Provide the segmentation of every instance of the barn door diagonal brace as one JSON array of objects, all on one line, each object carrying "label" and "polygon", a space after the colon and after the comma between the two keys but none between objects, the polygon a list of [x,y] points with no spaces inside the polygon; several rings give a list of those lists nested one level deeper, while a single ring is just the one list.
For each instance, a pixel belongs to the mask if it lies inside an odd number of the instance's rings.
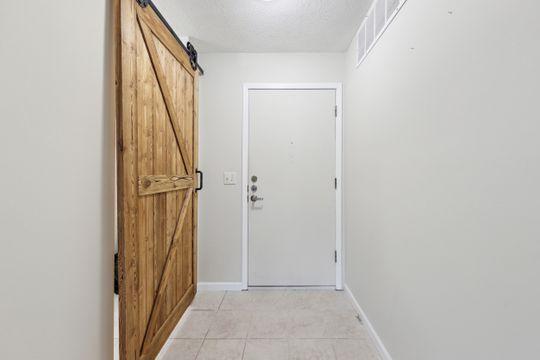
[{"label": "barn door diagonal brace", "polygon": [[143,8],[150,6],[179,44],[186,53],[190,59],[191,65],[194,70],[198,70],[202,76],[205,72],[198,62],[198,54],[193,44],[189,42],[185,45],[183,43],[175,32],[151,0],[136,0],[139,5]]}]

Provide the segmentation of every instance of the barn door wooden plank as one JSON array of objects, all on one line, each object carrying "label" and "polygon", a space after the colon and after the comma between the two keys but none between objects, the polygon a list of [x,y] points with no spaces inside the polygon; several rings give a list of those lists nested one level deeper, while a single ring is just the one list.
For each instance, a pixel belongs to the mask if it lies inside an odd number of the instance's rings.
[{"label": "barn door wooden plank", "polygon": [[178,247],[181,237],[185,219],[188,212],[192,196],[192,189],[186,191],[182,207],[175,232],[171,243],[167,252],[167,258],[163,269],[161,272],[161,277],[152,308],[151,314],[146,331],[142,353],[145,353],[145,351],[152,342],[154,333],[156,329],[156,325],[161,306],[164,306],[164,293],[167,286],[169,278],[174,268],[174,262],[171,261],[178,251]]},{"label": "barn door wooden plank", "polygon": [[196,71],[191,66],[189,57],[178,45],[170,33],[165,27],[161,26],[160,19],[151,12],[144,9],[139,9],[137,16],[151,28],[154,34],[159,40],[171,53],[179,64],[185,64],[185,71],[193,78],[198,76]]},{"label": "barn door wooden plank", "polygon": [[137,128],[136,88],[135,90],[137,56],[136,45],[136,12],[134,3],[118,0],[115,6],[117,16],[116,20],[116,46],[115,53],[116,59],[117,127],[117,151],[121,159],[117,164],[117,188],[118,204],[117,208],[119,260],[119,331],[120,335],[119,350],[122,359],[137,359],[139,354],[138,319],[137,311],[139,307],[136,282],[129,280],[137,277],[137,264],[129,259],[135,259],[137,255],[137,236],[136,219],[137,209],[136,188],[130,180],[137,172],[136,132]]},{"label": "barn door wooden plank", "polygon": [[192,69],[189,59],[151,7],[140,8],[136,0],[115,0],[117,43],[116,62],[117,84],[118,216],[120,308],[120,356],[122,360],[154,359],[194,297],[196,290],[196,215],[197,203],[195,170],[197,165],[197,75]]},{"label": "barn door wooden plank", "polygon": [[167,86],[166,79],[163,71],[161,65],[151,31],[147,24],[139,19],[139,23],[145,40],[157,79],[160,86],[173,129],[179,147],[186,172],[189,174],[192,168],[187,149],[185,145],[185,139],[180,128],[177,112],[174,110],[174,106],[170,92]]}]

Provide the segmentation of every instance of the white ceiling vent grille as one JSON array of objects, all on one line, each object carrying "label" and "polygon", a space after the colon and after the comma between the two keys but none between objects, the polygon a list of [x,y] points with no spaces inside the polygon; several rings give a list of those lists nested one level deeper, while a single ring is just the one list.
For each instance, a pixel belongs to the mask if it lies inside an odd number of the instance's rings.
[{"label": "white ceiling vent grille", "polygon": [[[400,0],[387,0],[387,6],[386,4],[387,9],[386,14],[387,12],[387,17],[389,20],[393,16],[400,5]],[[404,2],[405,1],[401,2],[404,3]]]},{"label": "white ceiling vent grille", "polygon": [[375,18],[375,30],[376,34],[379,34],[383,29],[386,24],[386,1],[384,0],[380,0],[375,3],[376,4],[374,8]]},{"label": "white ceiling vent grille", "polygon": [[359,62],[365,57],[367,49],[366,42],[366,32],[365,34],[366,28],[362,27],[359,32],[357,37],[358,43],[357,42],[358,56],[357,61]]},{"label": "white ceiling vent grille", "polygon": [[368,52],[375,40],[375,36],[374,25],[375,25],[374,12],[371,12],[366,20],[366,42],[368,50]]},{"label": "white ceiling vent grille", "polygon": [[357,66],[361,64],[368,55],[380,37],[382,35],[393,20],[401,8],[407,0],[375,0],[371,6],[369,11],[357,34]]}]

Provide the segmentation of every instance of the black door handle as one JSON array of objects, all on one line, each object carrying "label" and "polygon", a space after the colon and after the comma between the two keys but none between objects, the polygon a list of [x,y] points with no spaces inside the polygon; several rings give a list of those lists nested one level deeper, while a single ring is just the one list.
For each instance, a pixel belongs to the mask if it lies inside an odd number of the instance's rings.
[{"label": "black door handle", "polygon": [[200,181],[198,182],[199,186],[194,190],[197,192],[203,189],[203,181],[204,175],[202,171],[199,171],[197,168],[196,173],[196,174],[200,175]]}]

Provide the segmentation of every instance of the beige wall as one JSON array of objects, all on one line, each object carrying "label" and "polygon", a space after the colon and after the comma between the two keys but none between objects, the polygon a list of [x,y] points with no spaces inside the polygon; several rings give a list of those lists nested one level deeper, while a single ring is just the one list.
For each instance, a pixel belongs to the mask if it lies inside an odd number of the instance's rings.
[{"label": "beige wall", "polygon": [[[341,82],[345,54],[202,54],[199,59],[207,74],[201,78],[200,97],[201,101],[200,116],[200,167],[205,173],[205,188],[200,197],[199,270],[199,282],[241,282],[241,220],[241,163],[243,82]],[[234,171],[238,173],[238,186],[224,186],[222,177],[224,171]]]},{"label": "beige wall", "polygon": [[112,122],[109,116],[110,94],[108,24],[110,17],[107,1],[76,1],[61,0],[42,2],[3,1],[0,12],[0,82],[0,110],[2,127],[0,131],[0,187],[3,193],[0,203],[0,359],[91,360],[112,358],[113,162]]},{"label": "beige wall", "polygon": [[512,359],[532,359],[539,357],[540,289],[540,108],[537,103],[540,92],[540,42],[539,1],[528,0],[515,3],[499,0],[453,0],[449,1],[409,0],[400,14],[363,65],[355,69],[353,49],[349,52],[346,68],[345,107],[345,173],[346,281],[394,358],[399,360]]}]

